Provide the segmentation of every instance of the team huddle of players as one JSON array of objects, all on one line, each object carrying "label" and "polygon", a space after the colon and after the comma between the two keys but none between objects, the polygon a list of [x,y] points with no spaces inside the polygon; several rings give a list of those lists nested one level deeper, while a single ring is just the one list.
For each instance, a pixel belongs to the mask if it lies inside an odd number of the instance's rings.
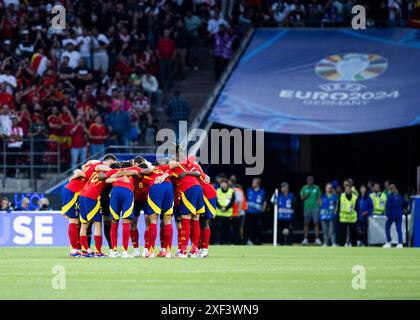
[{"label": "team huddle of players", "polygon": [[[171,160],[167,159],[153,165],[139,155],[132,160],[119,162],[113,154],[106,154],[103,161],[91,160],[75,171],[62,192],[62,213],[69,218],[68,234],[71,248],[70,257],[107,257],[102,251],[102,229],[110,247],[109,258],[129,258],[141,256],[154,259],[157,234],[157,226],[160,216],[160,251],[158,257],[171,257],[172,240],[173,236],[172,219],[175,218],[178,234],[178,250],[174,257],[181,258],[208,258],[208,248],[210,237],[209,220],[215,217],[216,199],[216,191],[210,182],[210,178],[204,172],[193,156],[186,158],[178,148]],[[139,247],[138,219],[142,210],[144,212],[145,228],[144,239],[145,245],[141,254]],[[120,219],[122,223],[122,252],[118,252],[118,230]],[[87,234],[93,224],[94,251],[90,247],[90,238]],[[130,237],[134,250],[131,256],[128,251]],[[187,248],[191,239],[190,252]]]}]

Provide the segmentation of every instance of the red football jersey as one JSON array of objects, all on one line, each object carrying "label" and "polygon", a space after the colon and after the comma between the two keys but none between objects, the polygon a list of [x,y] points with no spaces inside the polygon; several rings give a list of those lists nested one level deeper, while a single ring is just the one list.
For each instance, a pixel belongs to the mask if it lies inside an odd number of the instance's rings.
[{"label": "red football jersey", "polygon": [[[92,199],[98,199],[101,193],[106,186],[106,184],[105,180],[100,180],[98,179],[98,175],[99,173],[95,171],[82,189],[79,195],[80,196],[86,197]],[[109,177],[119,171],[119,169],[113,169],[109,171],[104,171],[104,172],[108,178]]]},{"label": "red football jersey", "polygon": [[[134,188],[134,177],[132,176],[126,176],[118,178],[113,184],[112,183],[113,187],[121,187],[126,188],[133,192]],[[118,172],[126,171],[128,170],[132,170],[136,171],[140,174],[142,171],[142,169],[138,167],[131,167],[127,168],[119,169]]]},{"label": "red football jersey", "polygon": [[192,164],[193,168],[191,171],[198,171],[200,174],[199,182],[201,185],[203,190],[203,194],[208,200],[217,196],[217,193],[215,189],[211,183],[206,183],[204,180],[206,175],[199,164],[196,162],[195,162]]},{"label": "red football jersey", "polygon": [[[181,161],[179,166],[178,167],[173,169],[173,175],[178,178],[179,174],[183,172],[193,171],[191,170],[195,167],[193,167],[193,163],[195,159],[195,157],[190,157],[182,161]],[[201,185],[196,177],[186,175],[182,180],[179,180],[179,188],[181,192],[184,192],[190,188],[196,185]]]},{"label": "red football jersey", "polygon": [[103,163],[97,163],[93,164],[90,164],[85,166],[83,170],[85,174],[85,178],[81,178],[72,180],[64,187],[75,193],[80,192],[84,186],[91,176],[95,171],[96,166]]}]

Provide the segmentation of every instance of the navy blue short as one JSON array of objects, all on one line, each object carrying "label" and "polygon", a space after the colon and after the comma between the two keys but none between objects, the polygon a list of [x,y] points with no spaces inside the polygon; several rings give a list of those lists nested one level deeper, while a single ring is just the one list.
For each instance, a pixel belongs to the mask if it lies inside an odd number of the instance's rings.
[{"label": "navy blue short", "polygon": [[126,188],[117,186],[112,188],[110,196],[110,206],[111,218],[114,220],[119,220],[121,215],[123,219],[132,219],[134,216],[133,208],[134,206],[134,201],[133,192]]},{"label": "navy blue short", "polygon": [[100,197],[97,199],[93,199],[81,196],[79,196],[78,203],[79,201],[80,213],[80,221],[84,223],[91,222],[102,222],[102,215],[100,211]]},{"label": "navy blue short", "polygon": [[66,188],[63,188],[61,194],[62,210],[62,214],[68,217],[68,218],[77,219],[78,217],[78,198],[79,192],[75,193],[70,190]]},{"label": "navy blue short", "polygon": [[217,216],[216,215],[217,197],[215,197],[208,199],[204,196],[205,210],[206,211],[202,214],[205,219],[213,219]]},{"label": "navy blue short", "polygon": [[180,211],[181,215],[200,214],[205,212],[203,193],[202,189],[200,185],[196,185],[191,187],[184,192],[181,192]]},{"label": "navy blue short", "polygon": [[159,184],[154,184],[150,187],[147,201],[146,205],[145,214],[150,215],[155,213],[158,214],[173,214],[174,193],[172,184],[166,181]]}]

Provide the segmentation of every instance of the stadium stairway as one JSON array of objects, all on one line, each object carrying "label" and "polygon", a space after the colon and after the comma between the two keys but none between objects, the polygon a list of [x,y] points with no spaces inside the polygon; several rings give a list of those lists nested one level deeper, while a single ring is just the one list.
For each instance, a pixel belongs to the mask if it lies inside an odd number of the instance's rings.
[{"label": "stadium stairway", "polygon": [[156,116],[159,120],[159,128],[171,128],[171,125],[168,120],[167,112],[168,104],[175,91],[180,91],[183,98],[190,104],[189,124],[195,118],[206,101],[208,96],[212,91],[216,83],[214,79],[213,66],[213,60],[207,46],[201,44],[199,51],[198,71],[191,69],[187,72],[185,79],[179,80],[175,80],[172,87],[168,90],[164,96],[162,110],[156,110]]}]

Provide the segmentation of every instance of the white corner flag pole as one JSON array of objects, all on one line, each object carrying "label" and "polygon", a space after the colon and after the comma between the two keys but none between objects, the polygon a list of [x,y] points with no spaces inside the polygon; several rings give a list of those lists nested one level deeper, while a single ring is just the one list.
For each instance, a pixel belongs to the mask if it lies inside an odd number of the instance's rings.
[{"label": "white corner flag pole", "polygon": [[274,205],[273,231],[273,246],[276,247],[277,245],[277,235],[278,221],[277,216],[278,218],[278,189],[275,189],[275,193],[274,200],[275,200]]}]

